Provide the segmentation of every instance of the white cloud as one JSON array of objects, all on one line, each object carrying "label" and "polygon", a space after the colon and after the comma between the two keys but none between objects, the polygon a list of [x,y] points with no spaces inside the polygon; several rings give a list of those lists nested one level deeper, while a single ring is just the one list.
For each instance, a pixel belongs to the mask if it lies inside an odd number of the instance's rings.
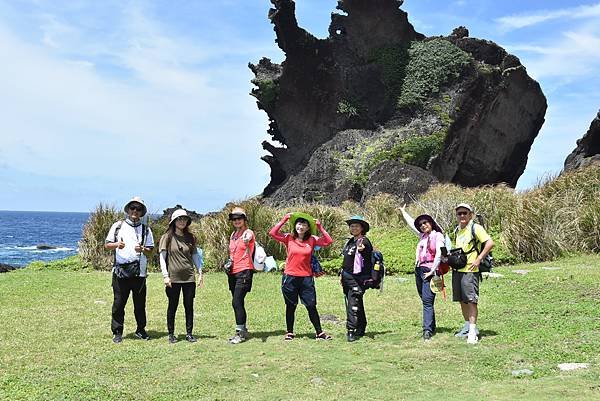
[{"label": "white cloud", "polygon": [[548,21],[561,18],[570,19],[578,19],[600,17],[600,2],[592,5],[585,5],[576,7],[554,10],[549,10],[539,11],[535,13],[527,14],[522,14],[507,16],[496,19],[496,22],[499,23],[502,30],[518,29],[542,23]]},{"label": "white cloud", "polygon": [[[220,60],[225,52],[231,57],[244,57],[255,52],[257,48],[239,38],[232,38],[232,43],[193,43],[186,39],[163,31],[158,23],[146,17],[141,9],[130,10],[123,19],[123,26],[114,28],[121,36],[119,41],[111,43],[89,36],[79,28],[46,14],[37,43],[25,39],[0,19],[0,54],[6,62],[0,63],[0,107],[3,111],[0,127],[2,138],[0,149],[4,163],[18,171],[59,176],[120,181],[128,172],[113,168],[119,160],[128,159],[145,187],[156,187],[158,195],[169,196],[169,177],[175,173],[181,177],[173,182],[197,182],[193,193],[215,193],[210,188],[227,186],[231,178],[239,175],[239,165],[231,162],[233,157],[243,164],[248,178],[237,182],[238,190],[246,194],[259,192],[268,181],[267,165],[258,158],[263,152],[259,144],[266,136],[266,116],[256,108],[254,99],[249,96],[251,73],[243,63]],[[100,65],[108,62],[114,68],[124,71],[128,77],[107,75]],[[232,154],[235,150],[222,144],[234,142],[244,153]]]},{"label": "white cloud", "polygon": [[590,76],[595,77],[600,69],[600,27],[595,25],[587,25],[574,30],[564,32],[556,39],[552,38],[551,44],[524,44],[506,45],[507,50],[519,55],[531,75],[538,80],[549,77],[574,79]]}]

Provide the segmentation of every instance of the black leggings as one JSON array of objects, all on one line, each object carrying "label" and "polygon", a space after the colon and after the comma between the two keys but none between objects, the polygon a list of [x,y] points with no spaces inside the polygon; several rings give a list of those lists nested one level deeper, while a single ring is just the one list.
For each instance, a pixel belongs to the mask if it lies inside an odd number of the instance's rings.
[{"label": "black leggings", "polygon": [[[293,333],[294,329],[295,315],[297,304],[286,303],[286,324],[288,333]],[[319,316],[316,305],[306,306],[310,320],[313,325],[317,335],[321,333],[322,329]]]},{"label": "black leggings", "polygon": [[247,293],[251,291],[253,271],[249,269],[248,270],[244,270],[234,275],[229,275],[228,280],[229,288],[232,295],[232,305],[234,312],[237,327],[238,326],[246,326],[247,314],[245,308],[245,297]]},{"label": "black leggings", "polygon": [[193,328],[193,305],[195,296],[196,284],[192,282],[190,283],[172,283],[170,287],[166,286],[165,291],[168,298],[167,319],[167,327],[169,334],[174,334],[175,318],[181,292],[183,292],[183,302],[185,311],[186,325],[186,334],[192,334]]}]

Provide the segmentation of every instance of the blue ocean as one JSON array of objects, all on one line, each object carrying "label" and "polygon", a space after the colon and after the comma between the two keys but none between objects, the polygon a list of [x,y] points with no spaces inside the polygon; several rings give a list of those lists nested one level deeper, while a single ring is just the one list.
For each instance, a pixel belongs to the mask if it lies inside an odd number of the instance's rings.
[{"label": "blue ocean", "polygon": [[[0,263],[16,266],[25,266],[34,261],[50,261],[60,259],[77,254],[78,248],[78,242],[81,238],[83,227],[89,217],[89,213],[48,212],[0,211]],[[53,249],[37,249],[41,245],[47,245]]]}]

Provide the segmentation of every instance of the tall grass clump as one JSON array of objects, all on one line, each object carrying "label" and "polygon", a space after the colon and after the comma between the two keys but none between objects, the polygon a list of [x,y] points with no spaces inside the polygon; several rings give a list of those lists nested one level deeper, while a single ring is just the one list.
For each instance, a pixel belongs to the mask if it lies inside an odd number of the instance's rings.
[{"label": "tall grass clump", "polygon": [[83,227],[82,238],[79,242],[79,254],[84,265],[99,270],[110,270],[113,263],[113,253],[104,248],[106,236],[113,223],[122,218],[122,212],[115,207],[107,204],[99,203],[90,215],[89,219]]},{"label": "tall grass clump", "polygon": [[567,173],[541,184],[536,188],[522,194],[522,198],[507,219],[511,222],[506,225],[504,231],[506,242],[511,252],[517,255],[524,261],[545,261],[573,253],[592,252],[600,252],[600,166],[591,166],[586,168]]}]

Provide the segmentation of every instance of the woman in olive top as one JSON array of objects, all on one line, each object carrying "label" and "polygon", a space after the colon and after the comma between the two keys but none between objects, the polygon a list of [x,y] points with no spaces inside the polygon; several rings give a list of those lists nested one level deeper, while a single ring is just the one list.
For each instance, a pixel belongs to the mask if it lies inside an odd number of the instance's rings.
[{"label": "woman in olive top", "polygon": [[254,233],[248,228],[246,212],[241,207],[235,207],[229,215],[229,220],[231,221],[235,231],[231,234],[229,244],[229,256],[233,264],[232,270],[228,275],[229,288],[232,296],[232,306],[234,311],[236,323],[236,334],[228,340],[232,344],[237,344],[245,341],[248,337],[248,331],[246,325],[247,316],[244,302],[246,294],[251,291],[254,267],[253,262],[253,257],[255,245]]},{"label": "woman in olive top", "polygon": [[[196,286],[200,287],[202,283],[202,261],[196,245],[196,240],[194,236],[189,230],[191,219],[183,208],[173,211],[167,232],[161,237],[159,246],[161,270],[164,278],[165,290],[168,299],[167,318],[168,338],[170,343],[176,343],[177,339],[174,333],[175,316],[179,301],[180,293],[183,292],[183,299],[186,321],[186,341],[193,342],[197,341],[193,334],[193,305],[195,296]],[[195,268],[198,273],[196,284]]]},{"label": "woman in olive top", "polygon": [[[331,336],[322,331],[319,315],[316,306],[316,293],[311,262],[313,251],[315,246],[325,247],[330,245],[333,241],[320,222],[309,215],[304,213],[288,213],[270,230],[269,234],[272,238],[286,246],[287,254],[282,282],[282,291],[286,306],[286,317],[287,333],[284,339],[289,341],[294,339],[294,328],[295,312],[299,298],[306,308],[311,322],[316,332],[316,340],[330,340]],[[293,233],[280,233],[281,228],[290,219]],[[310,235],[316,232],[317,227],[323,236]]]}]

